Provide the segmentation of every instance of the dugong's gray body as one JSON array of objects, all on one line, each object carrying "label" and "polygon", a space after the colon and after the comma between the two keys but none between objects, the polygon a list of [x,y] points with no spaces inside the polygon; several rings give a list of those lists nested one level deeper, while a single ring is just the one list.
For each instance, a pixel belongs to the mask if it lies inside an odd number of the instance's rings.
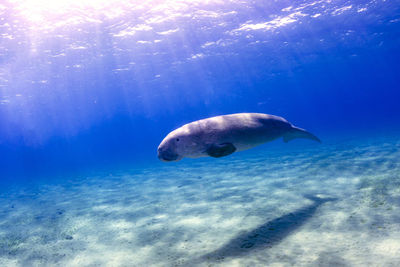
[{"label": "dugong's gray body", "polygon": [[282,137],[285,142],[289,141],[296,138],[306,138],[321,142],[317,137],[303,129],[294,126],[282,117],[259,113],[239,113],[213,117],[189,123],[173,131],[167,135],[158,147],[158,157],[164,161],[177,161],[184,157],[195,158],[207,156],[218,157],[226,156],[236,151],[242,151],[273,140]]}]

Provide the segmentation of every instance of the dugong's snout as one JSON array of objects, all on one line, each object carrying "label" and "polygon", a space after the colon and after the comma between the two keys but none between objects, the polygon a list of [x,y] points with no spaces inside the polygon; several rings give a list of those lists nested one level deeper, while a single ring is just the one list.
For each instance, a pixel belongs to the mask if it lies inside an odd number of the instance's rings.
[{"label": "dugong's snout", "polygon": [[158,158],[163,161],[177,161],[181,159],[182,157],[179,156],[179,155],[168,149],[164,149],[163,147],[159,147],[158,150]]}]

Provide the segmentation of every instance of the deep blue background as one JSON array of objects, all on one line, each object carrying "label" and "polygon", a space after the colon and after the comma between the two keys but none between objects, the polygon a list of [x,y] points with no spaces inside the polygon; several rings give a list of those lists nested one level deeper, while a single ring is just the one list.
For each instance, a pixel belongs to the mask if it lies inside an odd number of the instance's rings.
[{"label": "deep blue background", "polygon": [[[44,29],[23,18],[14,4],[7,2],[2,10],[0,54],[0,169],[2,182],[30,180],[45,176],[61,176],[80,171],[112,168],[157,162],[156,149],[159,143],[168,132],[188,122],[215,115],[242,112],[262,112],[283,116],[294,124],[311,131],[323,140],[334,136],[383,135],[400,128],[400,1],[346,1],[322,2],[307,6],[310,1],[282,1],[266,4],[261,1],[249,1],[247,5],[241,3],[188,5],[181,13],[190,16],[178,16],[166,21],[121,37],[125,31],[142,27],[151,16],[167,16],[127,8],[123,16],[110,18],[100,13],[93,14],[99,21],[95,23],[83,22],[51,29]],[[265,23],[291,14],[295,21],[282,25],[273,24],[269,29],[237,30],[244,25]],[[293,10],[300,6],[300,16]],[[204,11],[220,14],[213,17]],[[290,10],[281,10],[290,6]]]}]

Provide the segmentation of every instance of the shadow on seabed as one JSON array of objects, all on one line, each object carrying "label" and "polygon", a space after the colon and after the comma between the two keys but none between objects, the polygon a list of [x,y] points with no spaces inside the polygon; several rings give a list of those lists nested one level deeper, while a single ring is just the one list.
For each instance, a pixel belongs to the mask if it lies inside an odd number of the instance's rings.
[{"label": "shadow on seabed", "polygon": [[272,247],[280,242],[292,233],[310,219],[311,219],[319,206],[329,201],[334,201],[338,199],[334,198],[321,198],[317,196],[305,195],[304,197],[314,202],[312,204],[294,211],[273,220],[265,223],[252,230],[240,233],[218,249],[202,256],[196,259],[191,263],[195,264],[199,264],[203,262],[212,261],[216,262],[221,261],[227,258],[234,258],[241,257],[252,252],[262,249],[267,249]]}]

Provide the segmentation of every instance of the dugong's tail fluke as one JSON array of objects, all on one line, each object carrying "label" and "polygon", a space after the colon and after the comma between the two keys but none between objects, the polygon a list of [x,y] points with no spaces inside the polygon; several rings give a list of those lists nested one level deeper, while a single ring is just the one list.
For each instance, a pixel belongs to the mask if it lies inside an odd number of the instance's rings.
[{"label": "dugong's tail fluke", "polygon": [[284,142],[287,142],[293,139],[300,138],[310,139],[321,143],[321,141],[319,138],[303,129],[293,126],[292,127],[287,133],[283,135],[283,138]]}]

